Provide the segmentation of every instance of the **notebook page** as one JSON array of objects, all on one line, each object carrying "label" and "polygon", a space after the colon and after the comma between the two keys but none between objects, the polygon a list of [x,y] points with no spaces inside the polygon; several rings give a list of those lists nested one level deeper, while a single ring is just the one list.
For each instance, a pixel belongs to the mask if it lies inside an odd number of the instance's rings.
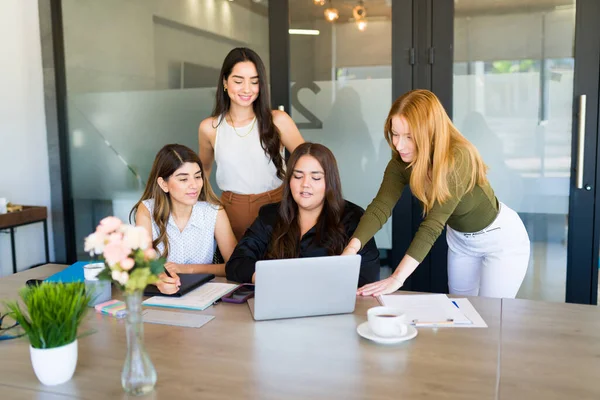
[{"label": "notebook page", "polygon": [[143,305],[150,306],[187,309],[199,310],[203,310],[210,306],[217,300],[237,288],[240,285],[234,284],[209,282],[179,298],[174,297],[154,296],[144,301],[143,300]]}]

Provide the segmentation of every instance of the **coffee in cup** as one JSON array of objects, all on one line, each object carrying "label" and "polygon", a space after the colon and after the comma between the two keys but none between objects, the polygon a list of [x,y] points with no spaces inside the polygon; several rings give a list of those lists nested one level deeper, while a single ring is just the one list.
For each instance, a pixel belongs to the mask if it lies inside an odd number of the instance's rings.
[{"label": "coffee in cup", "polygon": [[406,335],[408,328],[406,316],[401,310],[389,307],[374,307],[368,310],[367,317],[368,315],[368,323],[369,327],[374,334],[381,337],[397,337]]}]

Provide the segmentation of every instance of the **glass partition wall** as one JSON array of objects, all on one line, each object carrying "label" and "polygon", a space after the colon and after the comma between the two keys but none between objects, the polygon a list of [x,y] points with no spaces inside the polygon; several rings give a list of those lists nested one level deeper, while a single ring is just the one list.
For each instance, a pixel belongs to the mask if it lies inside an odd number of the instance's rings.
[{"label": "glass partition wall", "polygon": [[[88,2],[61,0],[66,74],[68,144],[77,255],[69,255],[84,260],[83,239],[104,215],[115,215],[126,220],[131,208],[142,192],[155,154],[163,144],[178,142],[197,150],[197,129],[200,121],[211,113],[221,61],[234,46],[249,46],[259,53],[269,70],[275,108],[283,103],[305,138],[329,146],[338,160],[345,198],[365,208],[375,196],[391,153],[383,136],[383,124],[393,99],[412,88],[428,88],[439,96],[457,127],[477,146],[489,168],[489,178],[500,201],[515,209],[524,221],[532,243],[530,267],[518,298],[596,303],[600,213],[595,212],[597,175],[598,91],[600,34],[593,22],[600,13],[600,4],[592,0],[325,0],[195,0],[143,0]],[[418,226],[421,210],[408,191],[396,207],[392,219],[375,237],[384,263],[395,268]],[[413,290],[444,291],[445,250],[443,234],[415,275]]]},{"label": "glass partition wall", "polygon": [[268,6],[267,1],[177,0],[143,0],[87,2],[62,0],[65,54],[70,164],[75,220],[75,237],[78,260],[88,257],[83,251],[83,238],[93,230],[100,219],[113,214],[126,221],[132,207],[141,195],[155,155],[162,146],[169,143],[179,143],[198,150],[198,128],[200,121],[211,114],[221,63],[232,47],[245,46],[255,49],[269,67]]}]

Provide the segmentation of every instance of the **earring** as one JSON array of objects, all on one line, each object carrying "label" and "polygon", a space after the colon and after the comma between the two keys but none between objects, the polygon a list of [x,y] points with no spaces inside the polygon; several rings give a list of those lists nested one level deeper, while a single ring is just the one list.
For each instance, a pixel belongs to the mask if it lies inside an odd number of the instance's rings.
[{"label": "earring", "polygon": [[224,87],[224,92],[227,92],[227,87]]}]

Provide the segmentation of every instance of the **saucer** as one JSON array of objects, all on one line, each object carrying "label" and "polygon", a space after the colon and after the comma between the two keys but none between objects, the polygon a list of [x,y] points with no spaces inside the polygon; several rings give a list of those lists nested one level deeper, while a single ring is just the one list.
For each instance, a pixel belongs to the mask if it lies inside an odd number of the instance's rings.
[{"label": "saucer", "polygon": [[364,338],[371,340],[378,343],[385,344],[393,344],[398,343],[409,340],[417,336],[417,330],[413,325],[408,325],[407,333],[404,335],[396,337],[381,337],[374,334],[369,327],[368,322],[364,322],[357,327],[358,334]]}]

